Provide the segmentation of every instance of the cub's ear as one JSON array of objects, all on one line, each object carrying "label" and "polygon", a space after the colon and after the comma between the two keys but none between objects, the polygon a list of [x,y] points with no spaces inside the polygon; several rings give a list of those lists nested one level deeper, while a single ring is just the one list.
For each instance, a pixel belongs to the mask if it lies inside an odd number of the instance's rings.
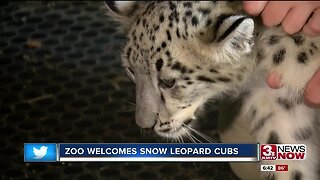
[{"label": "cub's ear", "polygon": [[118,16],[126,16],[128,17],[133,14],[134,11],[137,5],[137,2],[135,1],[104,1],[105,4],[109,10],[111,12]]},{"label": "cub's ear", "polygon": [[223,22],[219,22],[217,23],[221,23],[219,29],[216,29],[215,34],[214,40],[216,43],[220,43],[224,45],[225,48],[230,48],[230,51],[236,51],[241,52],[244,54],[251,52],[252,46],[253,45],[254,23],[253,19],[250,18],[245,16],[235,15],[237,16],[231,16],[227,18],[221,17],[225,20]]},{"label": "cub's ear", "polygon": [[243,15],[220,15],[211,26],[207,27],[205,31],[198,35],[199,39],[207,45],[215,47],[216,53],[219,58],[217,59],[222,59],[226,60],[231,58],[232,59],[238,59],[241,55],[247,54],[251,52],[254,41],[253,42],[254,32],[254,23],[253,19]]},{"label": "cub's ear", "polygon": [[120,24],[119,30],[126,32],[127,32],[135,18],[135,11],[140,8],[138,7],[139,3],[135,1],[104,1],[109,13],[108,14],[112,19]]}]

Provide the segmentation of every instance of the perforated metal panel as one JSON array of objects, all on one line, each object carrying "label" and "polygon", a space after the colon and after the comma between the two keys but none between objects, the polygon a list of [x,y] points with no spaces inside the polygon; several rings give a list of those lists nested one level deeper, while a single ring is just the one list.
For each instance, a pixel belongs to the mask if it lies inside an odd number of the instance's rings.
[{"label": "perforated metal panel", "polygon": [[[101,2],[1,2],[0,7],[0,100],[0,179],[103,179],[107,178],[118,179],[218,179],[237,179],[230,169],[227,163],[23,163],[23,143],[30,142],[50,142],[54,143],[65,142],[165,142],[165,140],[156,137],[150,132],[141,133],[134,121],[134,86],[125,76],[121,68],[119,56],[125,38],[115,32],[114,25],[105,15],[105,10]],[[216,138],[215,123],[203,120],[201,125],[202,131]],[[210,117],[216,117],[213,112]]]}]

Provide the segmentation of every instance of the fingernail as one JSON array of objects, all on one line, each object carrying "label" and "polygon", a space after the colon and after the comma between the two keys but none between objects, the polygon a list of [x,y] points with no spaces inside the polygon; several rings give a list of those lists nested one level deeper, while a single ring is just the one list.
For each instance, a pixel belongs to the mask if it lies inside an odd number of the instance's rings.
[{"label": "fingernail", "polygon": [[269,1],[244,1],[243,3],[245,11],[249,14],[255,16],[259,15],[261,13],[265,6],[268,2]]}]

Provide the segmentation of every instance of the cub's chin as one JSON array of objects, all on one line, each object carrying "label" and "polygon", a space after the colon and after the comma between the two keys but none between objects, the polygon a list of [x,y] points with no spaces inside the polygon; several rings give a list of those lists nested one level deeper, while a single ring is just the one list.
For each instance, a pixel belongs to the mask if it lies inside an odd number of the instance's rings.
[{"label": "cub's chin", "polygon": [[154,129],[154,130],[159,136],[172,139],[178,140],[178,141],[183,138],[183,137],[188,135],[193,128],[191,127],[195,119],[188,119],[179,123],[175,122],[170,122],[162,123],[162,125],[159,121],[155,124]]}]

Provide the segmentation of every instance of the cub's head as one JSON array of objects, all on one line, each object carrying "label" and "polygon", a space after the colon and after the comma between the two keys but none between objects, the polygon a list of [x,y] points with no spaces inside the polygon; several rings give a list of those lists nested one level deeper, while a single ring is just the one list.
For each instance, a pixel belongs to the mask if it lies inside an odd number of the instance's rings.
[{"label": "cub's head", "polygon": [[223,2],[131,2],[121,2],[105,1],[114,20],[118,21],[121,29],[127,34],[128,42],[122,54],[123,65],[128,75],[136,85],[136,123],[142,128],[153,128],[160,136],[175,138],[185,135],[196,118],[195,114],[209,98],[213,98],[233,88],[243,81],[253,62],[246,61],[246,57],[250,55],[252,44],[253,29],[254,25],[253,20],[241,14],[241,7]]}]

